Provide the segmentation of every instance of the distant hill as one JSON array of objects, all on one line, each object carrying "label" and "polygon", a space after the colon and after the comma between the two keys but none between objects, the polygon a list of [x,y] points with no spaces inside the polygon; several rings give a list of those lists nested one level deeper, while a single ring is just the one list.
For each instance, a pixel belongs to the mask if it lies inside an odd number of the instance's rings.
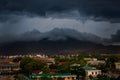
[{"label": "distant hill", "polygon": [[11,35],[1,36],[0,38],[0,42],[5,44],[1,44],[0,47],[0,55],[10,55],[19,54],[17,55],[24,54],[46,54],[50,55],[63,54],[65,55],[70,54],[77,54],[83,52],[89,53],[92,54],[114,53],[120,53],[120,46],[107,46],[103,45],[104,41],[105,40],[93,34],[87,33],[78,32],[78,31],[71,29],[62,29],[56,28],[52,30],[44,33],[39,32],[38,30],[34,30],[23,33],[25,34],[17,35]]},{"label": "distant hill", "polygon": [[68,37],[73,38],[77,40],[88,41],[96,43],[101,43],[102,41],[103,40],[99,37],[93,34],[80,32],[73,29],[66,29],[68,28],[64,29],[54,28],[56,29],[54,29],[50,31],[41,33],[41,32],[35,29],[31,31],[28,31],[22,34],[19,35],[15,35],[11,34],[13,35],[7,34],[9,35],[0,36],[0,43],[9,43],[19,41],[37,41],[47,38],[49,40],[55,41],[58,40],[66,40]]},{"label": "distant hill", "polygon": [[85,41],[79,40],[69,37],[68,36],[66,40],[58,40],[52,41],[54,40],[50,40],[47,38],[45,38],[41,40],[37,41],[18,41],[11,43],[1,46],[0,47],[0,55],[12,55],[19,54],[17,55],[23,54],[21,55],[30,54],[45,54],[49,55],[64,54],[64,55],[71,54],[77,54],[81,52],[84,52],[92,54],[96,54],[109,53],[107,54],[112,53],[120,53],[120,46],[105,46],[101,44],[94,43],[89,41]]}]

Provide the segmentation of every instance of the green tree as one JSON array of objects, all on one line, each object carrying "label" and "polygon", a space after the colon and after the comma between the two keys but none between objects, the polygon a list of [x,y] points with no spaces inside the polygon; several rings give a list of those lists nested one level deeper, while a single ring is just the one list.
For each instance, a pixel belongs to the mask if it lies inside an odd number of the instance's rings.
[{"label": "green tree", "polygon": [[47,64],[45,62],[31,58],[27,57],[25,57],[21,60],[20,65],[21,68],[23,73],[26,73],[31,74],[33,70],[42,70],[46,68]]},{"label": "green tree", "polygon": [[117,79],[113,76],[111,76],[110,80],[115,80]]},{"label": "green tree", "polygon": [[57,64],[52,64],[48,67],[51,69],[57,69],[58,64],[57,66]]},{"label": "green tree", "polygon": [[69,63],[63,63],[65,64],[61,64],[57,66],[57,71],[60,73],[69,73],[70,71],[70,67]]},{"label": "green tree", "polygon": [[40,80],[54,80],[50,77],[41,77]]},{"label": "green tree", "polygon": [[17,75],[14,76],[15,80],[24,80],[24,79],[23,75],[19,75],[21,74]]},{"label": "green tree", "polygon": [[79,60],[79,64],[82,66],[84,66],[88,63],[84,60]]},{"label": "green tree", "polygon": [[17,57],[12,60],[13,62],[17,62],[21,61],[22,58],[21,57]]},{"label": "green tree", "polygon": [[101,74],[103,75],[98,75],[97,78],[97,80],[110,80],[110,77],[106,75]]},{"label": "green tree", "polygon": [[107,69],[106,64],[100,64],[94,67],[98,67],[96,68],[102,70],[102,72],[106,73],[107,71]]},{"label": "green tree", "polygon": [[43,73],[50,73],[50,70],[48,66],[44,66],[42,69]]},{"label": "green tree", "polygon": [[[21,68],[23,72],[27,72],[25,66],[26,68],[26,64],[27,66],[33,59],[28,57],[24,57],[21,61],[20,64],[20,68]],[[30,67],[30,66],[29,65],[29,67]]]},{"label": "green tree", "polygon": [[79,76],[82,76],[83,79],[85,76],[85,70],[81,68],[79,64],[75,64],[71,66],[71,73],[76,75],[77,76],[77,80],[79,80]]},{"label": "green tree", "polygon": [[83,52],[79,54],[78,57],[79,60],[83,60],[85,58],[90,56],[86,53],[84,52]]},{"label": "green tree", "polygon": [[118,61],[119,61],[118,57],[114,55],[112,55],[108,57],[106,61],[106,66],[109,68],[114,68],[115,66],[115,64],[114,63]]}]

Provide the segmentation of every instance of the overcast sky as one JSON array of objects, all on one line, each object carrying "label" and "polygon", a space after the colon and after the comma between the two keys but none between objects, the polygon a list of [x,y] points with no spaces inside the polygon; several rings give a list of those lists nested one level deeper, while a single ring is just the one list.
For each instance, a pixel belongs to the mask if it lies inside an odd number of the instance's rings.
[{"label": "overcast sky", "polygon": [[81,32],[84,32],[91,33],[104,38],[110,38],[112,34],[112,39],[113,41],[117,39],[117,42],[119,42],[120,38],[120,1],[118,0],[0,0],[0,36],[2,36],[8,34],[18,34],[35,29],[39,30],[40,32],[44,32],[49,31],[55,28],[68,28],[77,30]]}]

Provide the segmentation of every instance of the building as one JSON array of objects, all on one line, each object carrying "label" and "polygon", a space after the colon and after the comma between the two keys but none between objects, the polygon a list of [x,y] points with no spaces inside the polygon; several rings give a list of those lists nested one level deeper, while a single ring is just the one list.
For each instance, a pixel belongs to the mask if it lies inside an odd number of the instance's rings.
[{"label": "building", "polygon": [[0,74],[9,73],[11,73],[16,72],[20,70],[20,65],[21,64],[12,62],[8,59],[0,59]]},{"label": "building", "polygon": [[87,61],[87,65],[94,65],[105,64],[105,62],[106,61],[102,60],[92,59],[94,60]]},{"label": "building", "polygon": [[38,79],[42,77],[50,77],[54,79],[61,78],[63,78],[65,80],[76,80],[76,75],[73,75],[69,73],[61,73],[63,74],[58,73],[56,74],[32,74],[31,77],[37,80]]},{"label": "building", "polygon": [[14,63],[10,64],[0,64],[0,72],[2,73],[4,73],[9,72],[7,73],[12,72],[19,71],[20,69],[19,64],[15,64]]},{"label": "building", "polygon": [[94,59],[93,58],[84,58],[85,61],[89,61]]},{"label": "building", "polygon": [[101,70],[99,70],[94,67],[84,66],[83,69],[85,70],[85,74],[86,80],[89,80],[89,76],[91,76],[95,78],[96,76],[97,78],[97,75],[101,74]]},{"label": "building", "polygon": [[115,67],[116,69],[120,69],[120,62],[115,62]]}]

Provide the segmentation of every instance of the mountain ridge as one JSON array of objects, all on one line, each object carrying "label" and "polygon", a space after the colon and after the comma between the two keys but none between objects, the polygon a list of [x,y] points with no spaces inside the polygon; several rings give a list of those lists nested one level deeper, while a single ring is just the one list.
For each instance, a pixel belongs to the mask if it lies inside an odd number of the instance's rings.
[{"label": "mountain ridge", "polygon": [[10,43],[0,47],[0,54],[3,55],[19,55],[34,54],[40,54],[55,55],[61,54],[65,55],[72,54],[78,54],[82,52],[84,52],[90,54],[100,54],[109,53],[107,54],[112,53],[120,53],[119,48],[120,50],[120,46],[105,46],[101,44],[94,43],[89,41],[82,41],[74,39],[75,38],[68,37],[67,40],[55,40],[57,41],[50,40],[47,38],[41,39],[43,40],[35,41],[19,41],[12,43]]},{"label": "mountain ridge", "polygon": [[69,37],[79,40],[89,41],[97,43],[102,43],[102,38],[99,37],[93,34],[80,32],[78,31],[77,30],[64,28],[65,29],[59,28],[55,28],[55,29],[45,32],[40,32],[40,31],[35,29],[31,31],[28,31],[22,34],[16,35],[8,35],[0,36],[1,40],[0,41],[2,43],[6,43],[18,41],[37,41],[41,40],[45,38],[49,38],[47,39],[52,40],[54,41],[57,40],[61,39],[59,40],[64,40],[68,38],[66,37]]}]

